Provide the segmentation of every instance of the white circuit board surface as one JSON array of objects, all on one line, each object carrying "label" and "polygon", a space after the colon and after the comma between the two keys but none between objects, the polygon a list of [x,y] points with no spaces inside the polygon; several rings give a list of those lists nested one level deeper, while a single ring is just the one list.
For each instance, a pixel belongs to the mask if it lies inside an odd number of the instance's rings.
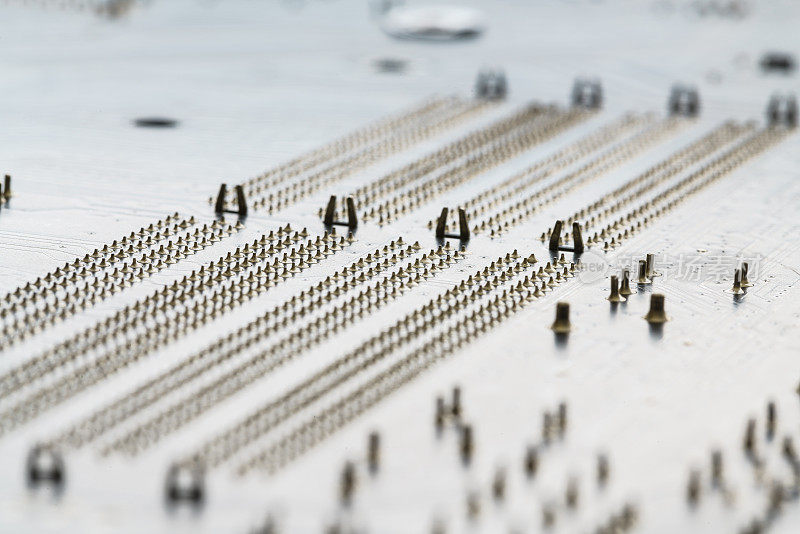
[{"label": "white circuit board surface", "polygon": [[[13,197],[0,210],[0,288],[5,294],[173,212],[210,224],[216,218],[209,200],[223,181],[230,187],[380,118],[406,110],[434,94],[470,98],[477,71],[488,65],[505,69],[510,96],[486,110],[270,214],[253,209],[239,232],[0,352],[0,375],[11,371],[55,344],[252,240],[286,225],[320,236],[325,231],[318,213],[332,194],[343,195],[533,102],[567,105],[574,78],[591,75],[603,80],[603,110],[449,190],[387,225],[363,220],[351,245],[200,328],[166,345],[0,437],[0,532],[173,533],[249,532],[272,517],[281,532],[322,532],[336,524],[345,532],[594,532],[628,502],[638,513],[631,532],[739,532],[768,507],[770,477],[794,480],[780,449],[785,435],[799,443],[800,267],[800,138],[795,132],[702,189],[612,250],[591,246],[580,262],[599,269],[568,280],[410,381],[272,475],[257,470],[238,477],[236,466],[392,362],[386,362],[298,412],[276,431],[206,474],[203,506],[165,504],[164,476],[173,461],[512,249],[546,263],[551,257],[540,235],[554,223],[623,184],[727,120],[764,122],[764,110],[771,95],[798,90],[797,74],[765,74],[758,65],[763,53],[775,50],[800,53],[794,2],[737,2],[743,11],[701,7],[728,2],[650,1],[506,1],[471,3],[486,15],[486,33],[476,39],[447,43],[395,40],[382,33],[368,3],[345,1],[272,2],[175,0],[135,3],[124,16],[111,19],[55,2],[0,4],[0,173],[13,175]],[[58,491],[25,483],[26,456],[35,443],[49,439],[129,390],[398,236],[427,250],[438,246],[428,222],[445,206],[454,207],[630,111],[664,117],[669,89],[676,81],[696,85],[703,101],[699,118],[539,210],[500,236],[474,235],[459,261],[242,390],[136,456],[99,454],[100,447],[172,401],[166,396],[96,443],[64,452],[66,484]],[[464,419],[474,430],[474,455],[466,468],[459,457],[459,432],[448,424],[439,437],[434,426],[435,398],[462,388]],[[654,254],[660,274],[617,307],[608,306],[608,277],[647,255]],[[541,449],[538,473],[531,479],[522,470],[526,447],[541,442],[543,413],[563,403],[569,408],[566,435]],[[788,491],[783,506],[763,527],[777,533],[797,533],[800,519],[797,496]],[[668,322],[656,333],[644,319],[652,292],[665,295]],[[570,302],[572,330],[564,342],[550,330],[557,301]],[[381,437],[381,468],[373,475],[363,468],[368,434],[376,429]],[[341,504],[340,481],[346,460],[356,462],[358,482],[351,503]],[[741,451],[749,417],[758,419],[759,467]],[[742,298],[730,294],[733,276],[742,261],[749,261],[753,285]],[[725,491],[709,487],[710,455],[719,448],[725,460]],[[136,128],[131,121],[154,115],[178,120],[176,128]],[[771,441],[762,436],[767,402],[777,405],[777,432]],[[699,504],[687,503],[687,482],[693,469],[703,473]],[[598,453],[610,459],[609,480],[599,488],[595,474]],[[497,470],[507,473],[504,498],[491,496]],[[578,483],[578,503],[567,507],[564,495],[570,479]],[[388,58],[404,65],[399,72],[383,72],[375,66]],[[23,396],[14,392],[0,399],[0,415]],[[543,510],[555,514],[552,525],[543,525]]]}]

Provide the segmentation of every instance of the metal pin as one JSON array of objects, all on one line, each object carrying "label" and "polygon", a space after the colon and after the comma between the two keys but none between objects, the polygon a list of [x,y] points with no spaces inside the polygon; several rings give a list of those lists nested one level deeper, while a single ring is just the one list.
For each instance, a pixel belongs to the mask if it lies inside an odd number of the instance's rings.
[{"label": "metal pin", "polygon": [[492,490],[493,496],[495,500],[499,501],[503,500],[505,496],[506,486],[506,473],[504,468],[498,468],[495,474],[492,486]]},{"label": "metal pin", "polygon": [[544,528],[547,529],[551,528],[555,524],[556,518],[555,511],[553,507],[549,505],[545,505],[542,509],[542,523]]},{"label": "metal pin", "polygon": [[690,504],[694,506],[699,502],[700,495],[701,491],[701,485],[700,474],[698,470],[694,470],[690,472],[689,480],[687,488],[687,498]]},{"label": "metal pin", "polygon": [[553,424],[552,420],[552,416],[550,412],[544,411],[542,419],[542,439],[545,444],[549,444],[551,440],[552,434],[552,428]]},{"label": "metal pin", "polygon": [[461,392],[461,388],[458,386],[454,386],[452,393],[452,398],[451,413],[455,418],[459,418],[462,414]]},{"label": "metal pin", "polygon": [[467,514],[469,518],[473,520],[477,518],[480,513],[480,498],[478,493],[474,491],[470,491],[467,496]]},{"label": "metal pin", "polygon": [[563,439],[566,431],[568,419],[568,410],[566,402],[561,402],[558,407],[558,414],[557,418],[558,428],[558,434],[560,439]]},{"label": "metal pin", "polygon": [[644,318],[651,324],[661,324],[667,321],[668,318],[665,312],[665,305],[664,307],[665,298],[663,294],[651,294],[650,308],[647,314]]},{"label": "metal pin", "polygon": [[341,476],[340,493],[343,504],[350,504],[356,485],[356,474],[354,462],[348,461],[346,463]]},{"label": "metal pin", "polygon": [[573,509],[577,507],[579,498],[579,490],[578,486],[577,479],[571,478],[568,482],[565,494],[565,501],[568,508]]},{"label": "metal pin", "polygon": [[731,291],[734,295],[739,295],[744,293],[741,283],[741,270],[736,269],[734,274],[734,278],[733,285]]},{"label": "metal pin", "polygon": [[638,270],[637,283],[641,285],[650,284],[651,282],[650,278],[647,275],[647,265],[645,260],[639,260],[638,266]]},{"label": "metal pin", "polygon": [[444,398],[441,395],[436,398],[435,425],[437,433],[441,433],[442,429],[443,429],[446,416],[446,410]]},{"label": "metal pin", "polygon": [[660,275],[654,271],[654,263],[655,259],[654,254],[646,254],[646,273],[647,277],[651,279],[655,277]]},{"label": "metal pin", "polygon": [[629,270],[625,269],[622,273],[622,277],[621,286],[619,292],[624,298],[634,293],[630,287],[630,274]]},{"label": "metal pin", "polygon": [[782,450],[783,454],[786,459],[792,466],[796,471],[798,468],[798,459],[796,451],[793,442],[792,438],[790,436],[786,436],[783,441]]},{"label": "metal pin", "polygon": [[748,420],[745,434],[744,443],[744,449],[746,453],[750,456],[754,455],[756,451],[756,420],[752,418]]},{"label": "metal pin", "polygon": [[741,268],[741,286],[744,288],[753,286],[752,285],[748,278],[749,265],[747,262],[743,262]]},{"label": "metal pin", "polygon": [[466,424],[461,427],[460,451],[462,460],[465,464],[470,462],[471,460],[474,448],[473,430],[471,425]]},{"label": "metal pin", "polygon": [[380,460],[380,436],[377,431],[374,431],[369,434],[368,441],[368,464],[370,472],[374,474],[378,471]]},{"label": "metal pin", "polygon": [[718,487],[722,484],[723,478],[723,461],[722,452],[719,450],[713,450],[711,457],[711,471],[712,481],[713,485]]},{"label": "metal pin", "polygon": [[599,454],[597,458],[597,479],[598,483],[602,488],[606,485],[608,480],[610,471],[610,467],[608,458],[606,454]]},{"label": "metal pin", "polygon": [[566,334],[570,332],[571,328],[569,316],[569,304],[565,302],[558,302],[556,308],[556,313],[555,320],[550,328],[557,334]]},{"label": "metal pin", "polygon": [[524,471],[528,478],[532,478],[536,474],[538,467],[539,460],[538,459],[538,449],[534,446],[529,446],[526,451],[524,462]]},{"label": "metal pin", "polygon": [[620,295],[619,286],[619,281],[617,275],[612,275],[610,279],[610,294],[607,300],[612,303],[618,303],[627,300]]},{"label": "metal pin", "polygon": [[766,427],[766,436],[768,440],[772,439],[775,433],[776,424],[777,416],[776,410],[776,406],[774,401],[769,401],[767,406]]}]

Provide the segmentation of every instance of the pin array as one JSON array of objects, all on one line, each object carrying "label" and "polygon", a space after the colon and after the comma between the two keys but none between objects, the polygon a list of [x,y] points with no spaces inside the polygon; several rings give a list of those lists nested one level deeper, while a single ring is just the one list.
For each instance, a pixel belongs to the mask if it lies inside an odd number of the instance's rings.
[{"label": "pin array", "polygon": [[[134,303],[8,372],[0,380],[32,391],[0,414],[0,434],[5,433],[133,363],[267,290],[282,281],[293,276],[350,243],[345,239],[331,236],[303,239],[307,231],[296,232],[287,227],[278,234],[272,233],[243,246],[177,281]],[[68,373],[56,372],[68,364]]]},{"label": "pin array", "polygon": [[[365,207],[373,205],[407,187],[423,181],[437,170],[443,169],[470,155],[475,154],[503,136],[539,118],[548,112],[552,114],[555,110],[536,104],[531,104],[511,115],[470,133],[445,146],[354,190],[351,195],[359,206]],[[366,220],[377,218],[378,212],[365,211],[362,217]]]},{"label": "pin array", "polygon": [[[442,248],[431,254],[435,261],[418,273],[420,278],[398,277],[393,273],[364,288],[360,292],[305,324],[285,338],[271,345],[232,367],[209,384],[200,385],[111,443],[103,449],[105,453],[116,452],[135,454],[152,445],[169,433],[173,432],[229,396],[240,391],[273,370],[340,332],[360,318],[372,313],[399,296],[414,284],[455,263],[461,257],[460,252]],[[399,270],[404,273],[413,268],[414,261],[410,261]],[[286,411],[291,406],[287,404],[282,407]]]},{"label": "pin array", "polygon": [[[353,289],[361,287],[363,295],[377,298],[377,304],[392,298],[391,294],[382,298],[369,287],[365,290],[363,286],[367,281],[379,276],[405,258],[417,254],[420,248],[418,244],[406,245],[400,238],[361,257],[310,288],[297,293],[261,316],[214,342],[146,382],[72,427],[52,441],[74,447],[82,446],[158,400],[167,394],[187,385],[222,365],[231,365],[237,355],[257,347],[258,342],[302,323],[307,326],[295,332],[281,344],[273,346],[274,351],[268,354],[274,359],[281,349],[290,349],[299,339],[309,348],[336,333],[337,327],[315,333],[322,323],[309,317],[318,311],[326,310],[329,315],[352,315],[352,307],[358,305],[360,294],[330,309],[333,303]],[[409,264],[418,272],[409,275],[411,285],[439,267],[433,259],[434,251]],[[288,353],[283,361],[288,361],[297,351]]]},{"label": "pin array", "polygon": [[[686,123],[684,119],[666,119],[647,126],[636,134],[604,151],[578,168],[565,174],[546,186],[533,191],[521,197],[514,197],[515,202],[493,212],[483,219],[474,223],[473,231],[477,234],[486,233],[493,237],[498,236],[530,217],[544,206],[556,201],[582,185],[597,178],[617,166],[633,158]],[[569,239],[568,232],[563,238]]]},{"label": "pin array", "polygon": [[[380,123],[376,126],[324,147],[243,184],[253,208],[271,214],[281,210],[351,175],[367,166],[375,163],[429,138],[490,107],[489,103],[452,97],[426,104],[409,114]],[[224,205],[229,209],[235,207],[235,199],[231,198]]]},{"label": "pin array", "polygon": [[500,293],[492,292],[494,296],[475,304],[454,323],[419,347],[399,359],[389,368],[368,380],[350,394],[322,409],[269,447],[240,463],[236,471],[242,474],[259,467],[273,473],[322,440],[349,421],[410,381],[435,363],[448,357],[475,338],[483,334],[537,298],[532,290],[527,289],[521,281]]},{"label": "pin array", "polygon": [[[741,126],[731,121],[727,121],[696,141],[681,149],[610,192],[564,219],[564,224],[568,226],[575,222],[581,222],[587,231],[624,207],[703,159],[753,129],[751,124]],[[603,229],[591,236],[587,233],[587,245],[602,243],[606,237],[612,237],[608,232],[620,224],[617,220],[610,228]],[[542,235],[542,241],[549,239],[552,228]]]},{"label": "pin array", "polygon": [[[399,349],[419,338],[487,293],[487,288],[495,288],[508,273],[515,273],[524,266],[532,265],[532,260],[507,257],[493,262],[493,267],[478,272],[455,286],[448,291],[402,318],[389,328],[366,341],[303,381],[288,392],[249,415],[189,455],[191,459],[215,466],[228,458],[246,444],[269,431],[282,421],[345,382],[352,379],[390,357]],[[451,417],[453,408],[461,405],[457,401],[461,396],[454,391],[453,402],[448,408],[447,418]]]},{"label": "pin array", "polygon": [[[455,150],[452,155],[455,165],[439,164],[440,173],[423,168],[414,182],[408,178],[416,173],[407,175],[391,188],[372,190],[368,201],[359,203],[364,213],[363,218],[367,220],[376,220],[381,225],[386,224],[413,211],[444,193],[465,183],[479,174],[558,134],[581,119],[587,118],[591,113],[572,109],[564,112],[549,110],[526,117],[522,120],[517,120],[516,116],[497,124],[498,128],[487,127],[493,133],[488,143],[464,154]],[[386,199],[378,201],[382,196]]]},{"label": "pin array", "polygon": [[705,164],[671,186],[614,221],[608,224],[587,240],[589,244],[603,243],[603,250],[611,250],[640,231],[654,220],[668,213],[691,196],[734,170],[748,160],[761,153],[782,139],[787,134],[786,130],[767,128],[748,136],[742,141]]},{"label": "pin array", "polygon": [[197,224],[194,218],[181,218],[177,212],[90,253],[48,273],[43,277],[19,287],[5,297],[0,305],[0,322],[1,326],[0,350],[6,349],[57,322],[89,308],[114,294],[207,247],[239,229],[217,221],[191,232],[191,228]]},{"label": "pin array", "polygon": [[[527,190],[557,172],[599,150],[630,130],[651,120],[649,116],[632,113],[628,113],[564,148],[539,161],[500,183],[487,189],[467,200],[459,203],[460,208],[465,209],[470,219],[476,219],[491,209],[517,198]],[[428,222],[428,227],[432,228],[436,221]],[[451,224],[447,231],[455,231]]]}]

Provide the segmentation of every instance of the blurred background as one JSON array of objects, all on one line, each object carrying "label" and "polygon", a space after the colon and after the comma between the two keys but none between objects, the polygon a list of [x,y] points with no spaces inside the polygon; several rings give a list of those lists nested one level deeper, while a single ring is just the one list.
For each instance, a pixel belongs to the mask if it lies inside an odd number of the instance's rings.
[{"label": "blurred background", "polygon": [[[764,73],[758,64],[765,51],[796,52],[796,3],[789,0],[514,0],[453,2],[366,0],[170,0],[128,1],[4,0],[0,5],[0,158],[6,170],[46,186],[55,197],[38,199],[43,204],[81,198],[119,208],[131,195],[115,186],[131,180],[141,185],[135,195],[155,201],[169,195],[189,203],[212,194],[221,180],[254,175],[275,164],[385,114],[396,111],[431,94],[470,94],[480,68],[499,68],[507,75],[510,99],[565,102],[577,75],[602,78],[608,109],[663,109],[669,87],[678,81],[700,87],[706,111],[761,115],[767,96],[797,84],[795,78]],[[135,127],[136,119],[157,117],[176,121],[173,128]]]}]

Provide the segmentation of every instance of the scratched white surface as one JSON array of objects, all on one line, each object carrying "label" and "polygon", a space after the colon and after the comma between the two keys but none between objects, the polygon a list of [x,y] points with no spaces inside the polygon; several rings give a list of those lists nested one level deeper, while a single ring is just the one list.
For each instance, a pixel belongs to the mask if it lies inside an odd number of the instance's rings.
[{"label": "scratched white surface", "polygon": [[[589,74],[602,78],[607,101],[603,114],[473,180],[387,228],[361,227],[356,245],[127,370],[0,440],[0,531],[18,533],[73,532],[246,532],[272,513],[285,532],[319,532],[340,518],[366,532],[428,532],[437,518],[452,532],[540,532],[542,504],[561,501],[568,476],[579,476],[582,496],[575,512],[560,510],[551,532],[591,532],[624,502],[636,503],[640,517],[634,532],[736,532],[765,506],[740,447],[747,416],[762,416],[768,398],[778,402],[778,433],[769,464],[789,474],[778,453],[780,436],[798,433],[799,334],[800,228],[800,140],[797,133],[694,197],[598,262],[657,253],[665,275],[612,313],[605,299],[608,280],[574,281],[534,303],[493,332],[426,373],[273,477],[234,478],[230,463],[210,473],[207,502],[200,511],[169,511],[163,504],[163,473],[175,456],[208,437],[472,271],[513,248],[547,257],[538,237],[555,219],[591,201],[727,118],[760,120],[769,95],[798,88],[798,76],[763,75],[757,65],[763,50],[800,51],[796,30],[798,7],[789,1],[747,2],[746,17],[698,16],[693,1],[503,1],[472,3],[487,15],[487,32],[480,39],[456,43],[394,41],[380,31],[365,2],[325,1],[291,2],[161,0],[136,5],[123,19],[111,20],[76,11],[6,2],[0,5],[0,171],[13,174],[15,198],[0,213],[0,284],[3,293],[174,210],[211,220],[208,198],[223,180],[232,184],[431,94],[469,94],[476,71],[485,65],[501,65],[508,74],[512,99],[495,116],[529,100],[565,103],[574,76]],[[420,285],[390,306],[230,399],[136,459],[100,458],[92,447],[66,456],[67,484],[60,497],[27,489],[22,472],[27,449],[141,381],[356,257],[397,236],[434,247],[426,222],[442,207],[468,197],[627,110],[663,112],[668,88],[677,80],[695,84],[703,97],[701,121],[545,209],[500,239],[473,238],[465,262]],[[288,222],[322,232],[316,213],[328,195],[363,183],[466,132],[478,119],[366,170],[270,218],[253,214],[242,232],[0,356],[2,372],[63,337],[263,232]],[[469,470],[459,464],[454,434],[433,435],[433,398],[461,384],[466,414],[476,431],[476,457]],[[542,412],[565,399],[570,405],[568,437],[545,452],[535,482],[525,482],[520,464],[525,446],[539,438]],[[711,447],[722,447],[735,500],[730,504],[707,492],[694,512],[685,503],[688,469],[707,466]],[[352,508],[343,510],[335,497],[343,461],[362,458],[369,429],[383,432],[383,464],[377,477],[362,476]],[[720,280],[680,276],[676,258],[696,259],[708,268],[736,257],[759,258],[756,285],[737,303],[728,292],[733,271],[724,269]],[[574,330],[565,346],[557,346],[548,328],[557,299],[571,302]],[[650,290],[664,292],[670,319],[661,336],[651,335],[644,320]],[[771,532],[794,533],[800,529],[800,511],[794,499],[772,525]],[[610,486],[599,492],[592,483],[596,452],[607,451],[611,460]],[[488,495],[496,466],[509,468],[508,499],[499,506]],[[176,118],[180,126],[165,130],[133,128],[132,119],[153,114]],[[373,66],[377,58],[401,58],[409,63],[403,73],[380,73]],[[475,521],[465,519],[466,492],[479,491],[483,508]]]}]

